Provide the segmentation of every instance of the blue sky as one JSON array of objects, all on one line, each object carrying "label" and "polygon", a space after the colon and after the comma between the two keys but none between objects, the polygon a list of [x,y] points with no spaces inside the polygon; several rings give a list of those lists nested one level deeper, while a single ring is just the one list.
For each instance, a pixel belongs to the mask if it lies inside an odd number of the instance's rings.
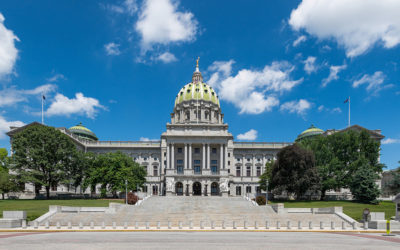
[{"label": "blue sky", "polygon": [[196,58],[200,56],[200,69],[205,80],[217,90],[225,118],[235,139],[257,141],[292,142],[300,132],[313,124],[323,129],[341,129],[346,127],[348,106],[342,102],[351,95],[351,122],[372,129],[381,129],[385,137],[381,160],[390,168],[396,168],[400,159],[400,89],[399,84],[400,2],[385,0],[341,0],[226,1],[123,0],[117,1],[13,1],[0,1],[0,147],[9,147],[8,137],[4,135],[10,125],[20,125],[40,120],[41,94],[45,92],[45,123],[57,127],[69,127],[81,122],[96,133],[101,140],[135,140],[158,139],[163,131],[173,109],[174,99],[180,88],[191,80]]}]

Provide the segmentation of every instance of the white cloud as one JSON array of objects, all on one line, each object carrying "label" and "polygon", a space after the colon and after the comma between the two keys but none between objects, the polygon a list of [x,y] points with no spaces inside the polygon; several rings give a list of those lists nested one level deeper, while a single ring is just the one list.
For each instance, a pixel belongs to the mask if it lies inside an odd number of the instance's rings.
[{"label": "white cloud", "polygon": [[105,52],[106,50],[107,55],[120,55],[121,53],[119,49],[119,47],[120,45],[113,42],[109,43],[104,45]]},{"label": "white cloud", "polygon": [[257,138],[258,133],[257,130],[252,129],[242,134],[237,135],[237,139],[240,140],[256,140]]},{"label": "white cloud", "polygon": [[64,115],[68,117],[73,114],[84,115],[88,117],[93,119],[96,115],[100,109],[106,109],[97,99],[89,97],[85,97],[82,93],[76,93],[75,98],[70,99],[59,93],[55,96],[55,100],[51,104],[49,108],[47,109],[46,114],[50,116],[62,116]]},{"label": "white cloud", "polygon": [[304,115],[305,114],[307,110],[311,108],[311,103],[304,99],[300,99],[299,101],[293,101],[287,102],[281,105],[280,108],[281,111],[287,111],[290,113],[296,113],[300,115]]},{"label": "white cloud", "polygon": [[322,87],[326,87],[328,83],[332,82],[330,81],[338,80],[339,78],[338,73],[343,70],[347,68],[347,66],[345,63],[344,65],[330,66],[330,73],[328,77],[322,80]]},{"label": "white cloud", "polygon": [[302,35],[298,37],[293,43],[293,47],[296,47],[301,43],[307,40],[307,39],[305,35]]},{"label": "white cloud", "polygon": [[104,8],[109,10],[118,14],[122,14],[127,13],[125,14],[133,15],[136,13],[138,8],[135,0],[126,0],[119,4],[120,5],[112,4],[102,5]]},{"label": "white cloud", "polygon": [[197,28],[198,24],[191,12],[182,12],[178,11],[178,2],[173,2],[170,0],[144,0],[143,5],[140,11],[139,18],[135,26],[135,30],[141,35],[141,43],[143,51],[150,50],[153,45],[157,44],[161,44],[165,45],[174,42],[184,42],[193,41],[197,32]]},{"label": "white cloud", "polygon": [[67,78],[62,74],[55,74],[55,75],[47,79],[47,80],[49,83],[58,82],[60,80],[64,80]]},{"label": "white cloud", "polygon": [[25,125],[26,124],[21,121],[7,121],[4,117],[0,115],[0,139],[3,139],[7,136],[4,134],[11,130],[10,129],[11,126],[20,127]]},{"label": "white cloud", "polygon": [[400,139],[387,138],[382,140],[382,144],[396,144],[400,143]]},{"label": "white cloud", "polygon": [[164,63],[168,63],[172,62],[177,61],[177,59],[174,54],[173,54],[169,52],[165,52],[161,54],[155,59],[158,61],[160,61]]},{"label": "white cloud", "polygon": [[57,86],[53,84],[46,84],[36,87],[35,89],[31,89],[25,90],[18,89],[17,90],[15,86],[13,86],[0,90],[0,107],[9,106],[15,105],[16,104],[20,102],[24,102],[27,101],[29,96],[40,95],[44,94],[45,95],[49,93],[53,92],[56,90]]},{"label": "white cloud", "polygon": [[374,95],[378,94],[381,90],[395,86],[393,84],[389,84],[385,85],[383,84],[386,77],[381,71],[376,71],[373,75],[369,75],[367,74],[363,75],[360,79],[354,81],[352,86],[355,88],[365,84],[367,85],[366,90],[370,92],[373,92]]},{"label": "white cloud", "polygon": [[139,137],[141,138],[138,140],[142,141],[146,141],[144,142],[151,141],[158,141],[158,139],[152,139],[145,137]]},{"label": "white cloud", "polygon": [[14,66],[18,56],[18,51],[15,46],[15,41],[19,41],[18,37],[14,35],[13,31],[8,29],[4,26],[4,22],[5,20],[4,16],[0,13],[0,79],[13,72]]},{"label": "white cloud", "polygon": [[323,105],[320,105],[318,108],[318,112],[322,112],[325,111],[323,112],[336,113],[340,113],[342,112],[341,108],[337,107],[333,108],[328,108]]},{"label": "white cloud", "polygon": [[381,42],[385,48],[392,48],[400,43],[400,17],[399,13],[400,7],[400,1],[396,0],[324,0],[317,1],[313,0],[303,0],[297,8],[291,12],[289,23],[295,30],[299,30],[303,29],[310,34],[322,39],[335,39],[339,45],[344,46],[347,57],[354,57],[363,54],[374,45]]},{"label": "white cloud", "polygon": [[295,80],[291,79],[290,74],[295,67],[286,62],[274,62],[270,65],[266,65],[262,70],[258,70],[240,69],[236,75],[232,75],[232,67],[234,60],[228,61],[215,61],[208,69],[211,75],[208,83],[217,90],[220,99],[230,102],[240,109],[240,113],[259,114],[265,111],[269,111],[275,106],[279,105],[278,95],[286,91],[290,91],[294,87],[302,82],[303,79]]},{"label": "white cloud", "polygon": [[310,56],[305,60],[303,61],[304,65],[304,69],[308,75],[309,74],[310,74],[316,71],[317,69],[317,65],[315,65],[316,59],[316,57]]}]

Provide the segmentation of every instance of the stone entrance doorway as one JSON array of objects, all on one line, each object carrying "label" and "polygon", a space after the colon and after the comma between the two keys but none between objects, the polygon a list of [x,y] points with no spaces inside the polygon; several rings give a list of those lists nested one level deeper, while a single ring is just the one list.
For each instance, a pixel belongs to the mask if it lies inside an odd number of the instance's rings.
[{"label": "stone entrance doorway", "polygon": [[211,195],[219,195],[219,186],[217,182],[213,182],[211,185]]},{"label": "stone entrance doorway", "polygon": [[181,196],[183,195],[183,186],[182,182],[177,182],[176,185],[175,189],[176,191],[176,195]]},{"label": "stone entrance doorway", "polygon": [[201,194],[201,183],[199,182],[194,182],[193,185],[193,195],[195,195],[200,196]]}]

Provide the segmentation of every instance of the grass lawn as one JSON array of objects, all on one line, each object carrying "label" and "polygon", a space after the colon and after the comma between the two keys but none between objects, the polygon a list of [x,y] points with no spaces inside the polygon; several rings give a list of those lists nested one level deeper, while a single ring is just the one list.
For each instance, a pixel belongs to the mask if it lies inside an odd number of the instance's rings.
[{"label": "grass lawn", "polygon": [[35,219],[48,212],[49,206],[50,205],[76,206],[89,207],[108,207],[110,202],[118,202],[123,203],[123,200],[113,199],[77,199],[73,200],[0,200],[0,215],[2,218],[3,211],[14,210],[20,210],[27,211],[27,219],[31,221]]},{"label": "grass lawn", "polygon": [[382,201],[377,205],[367,204],[350,201],[286,201],[282,202],[271,202],[274,203],[284,203],[285,208],[317,208],[324,207],[343,206],[343,212],[354,219],[358,221],[362,219],[362,214],[364,209],[367,208],[372,212],[385,212],[385,218],[390,220],[390,217],[395,216],[395,204],[390,201]]}]

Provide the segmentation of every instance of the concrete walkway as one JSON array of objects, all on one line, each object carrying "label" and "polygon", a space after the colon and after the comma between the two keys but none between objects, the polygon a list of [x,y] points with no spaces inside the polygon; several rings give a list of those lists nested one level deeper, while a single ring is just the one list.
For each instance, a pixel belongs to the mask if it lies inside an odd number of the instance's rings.
[{"label": "concrete walkway", "polygon": [[214,249],[338,249],[342,250],[351,249],[400,249],[400,236],[384,237],[379,234],[360,234],[348,233],[344,234],[330,233],[276,232],[278,233],[269,232],[265,233],[249,232],[123,232],[83,232],[67,233],[64,232],[60,233],[32,233],[30,234],[0,233],[0,249],[55,249],[59,250],[68,249],[134,249],[205,249],[209,250]]}]

